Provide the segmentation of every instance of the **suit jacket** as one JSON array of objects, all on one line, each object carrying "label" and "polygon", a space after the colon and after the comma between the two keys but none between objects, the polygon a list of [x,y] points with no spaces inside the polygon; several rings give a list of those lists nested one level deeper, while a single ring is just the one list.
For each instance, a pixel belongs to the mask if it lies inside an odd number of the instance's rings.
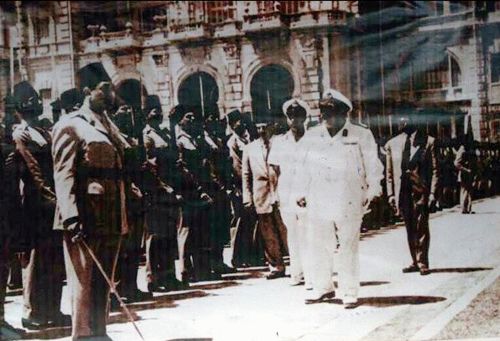
[{"label": "suit jacket", "polygon": [[124,158],[124,149],[130,146],[107,116],[100,116],[90,110],[88,98],[79,110],[62,118],[53,128],[53,141],[52,152],[54,163],[54,177],[57,200],[56,214],[54,224],[54,229],[63,230],[75,222],[80,222],[88,234],[100,236],[115,234],[124,234],[128,232],[125,185]]},{"label": "suit jacket", "polygon": [[[267,160],[266,149],[262,139],[257,139],[246,146],[243,151],[242,168],[243,198],[243,203],[253,203],[257,214],[264,214],[272,212],[272,206],[277,202],[277,173],[269,164]],[[271,139],[269,149],[273,148]]]},{"label": "suit jacket", "polygon": [[[16,180],[18,184],[22,180],[23,184],[21,193],[22,203],[21,207],[22,211],[21,216],[24,218],[22,223],[23,237],[25,242],[34,242],[37,238],[50,235],[52,228],[56,203],[56,198],[54,190],[52,158],[51,155],[51,137],[49,132],[41,128],[35,128],[28,125],[26,121],[22,121],[13,131],[13,139],[15,143],[15,157],[19,178]],[[27,140],[23,140],[20,135],[24,133],[27,135]]]},{"label": "suit jacket", "polygon": [[435,151],[435,139],[429,135],[422,138],[415,137],[416,150],[409,160],[409,168],[406,173],[409,177],[411,186],[411,190],[405,190],[402,186],[402,177],[406,175],[402,171],[403,154],[405,147],[407,137],[407,133],[401,133],[387,142],[386,147],[386,175],[387,193],[389,197],[394,196],[399,207],[399,211],[402,211],[401,202],[408,202],[408,198],[416,205],[427,205],[429,196],[436,193],[438,182],[438,164]]}]

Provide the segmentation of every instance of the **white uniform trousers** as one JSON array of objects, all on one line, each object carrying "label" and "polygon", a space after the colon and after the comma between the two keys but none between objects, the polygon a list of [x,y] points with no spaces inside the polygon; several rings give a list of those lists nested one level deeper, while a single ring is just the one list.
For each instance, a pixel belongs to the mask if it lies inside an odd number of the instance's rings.
[{"label": "white uniform trousers", "polygon": [[324,294],[334,291],[334,283],[332,278],[333,272],[333,268],[334,252],[337,244],[335,232],[335,226],[332,220],[325,220],[312,216],[310,213],[308,217],[307,238],[308,250],[310,262],[309,272],[310,274],[310,280],[313,290],[313,296],[318,297]]},{"label": "white uniform trousers", "polygon": [[283,208],[280,211],[282,219],[287,229],[287,234],[290,262],[290,272],[292,284],[299,283],[303,280],[308,282],[310,277],[310,259],[307,240],[307,230],[308,226],[306,222],[306,214],[304,209],[297,209],[297,211]]},{"label": "white uniform trousers", "polygon": [[354,218],[344,221],[340,221],[336,223],[337,231],[337,236],[339,240],[339,247],[336,267],[338,275],[338,297],[342,299],[344,304],[349,303],[356,303],[358,295],[360,284],[359,243],[360,235],[361,219]]}]

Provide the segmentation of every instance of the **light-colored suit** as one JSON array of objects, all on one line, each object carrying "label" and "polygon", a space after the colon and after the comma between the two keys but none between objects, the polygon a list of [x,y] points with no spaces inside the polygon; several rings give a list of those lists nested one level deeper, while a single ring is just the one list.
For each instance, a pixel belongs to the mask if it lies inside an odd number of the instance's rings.
[{"label": "light-colored suit", "polygon": [[266,257],[272,271],[285,271],[283,255],[288,252],[286,230],[279,212],[277,205],[277,173],[268,163],[269,152],[272,147],[273,141],[271,140],[269,146],[265,145],[262,139],[257,139],[246,146],[243,152],[242,169],[243,195],[243,204],[252,203],[258,216],[258,227],[264,241],[264,245],[266,252]]},{"label": "light-colored suit", "polygon": [[277,201],[277,175],[275,170],[271,167],[267,161],[269,151],[272,146],[272,140],[268,151],[262,139],[257,139],[249,144],[244,148],[242,164],[243,194],[243,204],[253,203],[257,214],[272,213],[272,207]]},{"label": "light-colored suit", "polygon": [[383,177],[383,167],[378,157],[376,143],[370,130],[347,121],[343,128],[332,138],[324,125],[311,129],[305,136],[307,144],[304,158],[302,196],[306,198],[309,228],[309,241],[312,250],[311,254],[314,265],[312,275],[313,288],[318,296],[333,290],[332,273],[333,252],[337,235],[339,248],[338,263],[334,266],[337,270],[340,296],[345,303],[356,302],[359,288],[359,235],[361,222],[369,202],[381,193],[380,181]]},{"label": "light-colored suit", "polygon": [[79,222],[87,235],[86,241],[101,262],[108,275],[113,279],[119,244],[120,236],[128,232],[123,163],[124,149],[129,146],[115,125],[106,117],[101,117],[90,109],[88,98],[79,110],[64,117],[54,126],[52,152],[54,163],[54,175],[57,203],[54,229],[64,230],[64,243],[65,261],[69,286],[72,292],[72,337],[101,336],[106,333],[106,323],[109,294],[108,286],[99,272],[88,252],[81,243],[73,243],[67,228],[73,224]]}]

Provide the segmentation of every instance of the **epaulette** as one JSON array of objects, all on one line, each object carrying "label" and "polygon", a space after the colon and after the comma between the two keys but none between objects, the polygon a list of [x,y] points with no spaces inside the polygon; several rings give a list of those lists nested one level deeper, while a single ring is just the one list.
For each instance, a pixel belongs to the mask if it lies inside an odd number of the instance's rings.
[{"label": "epaulette", "polygon": [[366,129],[370,129],[369,128],[366,124],[356,121],[351,121],[352,124]]}]

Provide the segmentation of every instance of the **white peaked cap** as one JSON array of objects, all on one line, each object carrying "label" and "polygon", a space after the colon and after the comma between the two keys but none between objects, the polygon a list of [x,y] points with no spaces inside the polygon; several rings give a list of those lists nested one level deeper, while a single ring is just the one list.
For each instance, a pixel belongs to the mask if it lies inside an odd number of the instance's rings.
[{"label": "white peaked cap", "polygon": [[352,102],[348,99],[348,98],[338,91],[333,89],[327,89],[323,94],[323,99],[328,99],[329,97],[342,102],[348,106],[350,112],[353,108]]},{"label": "white peaked cap", "polygon": [[282,107],[283,113],[288,117],[286,113],[287,113],[288,108],[293,104],[297,104],[305,109],[307,115],[309,115],[310,109],[309,105],[304,101],[300,99],[296,98],[294,98],[285,102]]}]

